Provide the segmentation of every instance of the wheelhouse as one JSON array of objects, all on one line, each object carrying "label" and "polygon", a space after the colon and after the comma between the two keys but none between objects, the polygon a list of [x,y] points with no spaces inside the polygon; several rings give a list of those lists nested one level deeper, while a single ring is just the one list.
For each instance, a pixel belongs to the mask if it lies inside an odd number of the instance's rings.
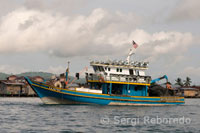
[{"label": "wheelhouse", "polygon": [[104,62],[93,61],[89,64],[93,67],[94,73],[87,73],[86,76],[87,81],[89,84],[91,89],[101,89],[103,94],[121,95],[134,96],[147,96],[147,89],[150,84],[151,78],[150,76],[146,76],[144,71],[148,69],[148,62],[132,62],[128,64],[124,62],[117,61],[111,62],[112,61]]}]

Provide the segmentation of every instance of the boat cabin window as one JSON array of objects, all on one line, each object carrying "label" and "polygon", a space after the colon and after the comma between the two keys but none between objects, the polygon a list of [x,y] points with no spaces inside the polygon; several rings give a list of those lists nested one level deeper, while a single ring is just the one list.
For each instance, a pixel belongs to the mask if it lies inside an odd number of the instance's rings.
[{"label": "boat cabin window", "polygon": [[98,70],[101,72],[103,72],[104,71],[103,66],[98,66]]},{"label": "boat cabin window", "polygon": [[105,70],[107,70],[107,67],[105,67]]},{"label": "boat cabin window", "polygon": [[116,68],[116,72],[122,72],[122,69],[120,68]]},{"label": "boat cabin window", "polygon": [[137,76],[138,75],[139,77],[139,70],[135,70]]},{"label": "boat cabin window", "polygon": [[93,68],[95,72],[98,71],[103,72],[104,70],[103,66],[93,66]]},{"label": "boat cabin window", "polygon": [[119,68],[117,68],[116,71],[119,72]]},{"label": "boat cabin window", "polygon": [[98,66],[93,66],[94,71],[96,72],[98,68],[96,67]]},{"label": "boat cabin window", "polygon": [[108,68],[108,71],[110,71],[110,68]]}]

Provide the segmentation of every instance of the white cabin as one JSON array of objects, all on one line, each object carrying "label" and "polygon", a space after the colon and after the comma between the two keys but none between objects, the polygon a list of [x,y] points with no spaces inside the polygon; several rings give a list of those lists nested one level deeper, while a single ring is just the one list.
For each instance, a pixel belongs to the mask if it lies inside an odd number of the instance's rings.
[{"label": "white cabin", "polygon": [[137,64],[135,63],[134,62],[129,65],[123,64],[121,64],[117,62],[103,63],[105,62],[96,62],[92,61],[91,63],[90,61],[90,64],[93,68],[96,74],[97,73],[102,72],[109,76],[110,74],[125,75],[130,75],[141,76],[145,76],[145,70],[149,69],[148,68],[148,62],[137,62]]},{"label": "white cabin", "polygon": [[147,76],[145,74],[145,70],[149,69],[148,68],[148,62],[133,62],[129,63],[129,64],[125,62],[115,61],[101,62],[97,61],[93,61],[89,63],[93,68],[95,73],[94,74],[95,76],[96,74],[97,78],[100,73],[104,78],[105,80],[110,81],[120,81],[137,82],[145,82]]}]

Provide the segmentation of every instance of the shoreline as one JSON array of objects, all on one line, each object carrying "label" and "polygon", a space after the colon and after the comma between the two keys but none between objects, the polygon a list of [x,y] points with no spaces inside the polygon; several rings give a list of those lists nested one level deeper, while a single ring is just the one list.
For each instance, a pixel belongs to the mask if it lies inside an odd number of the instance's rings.
[{"label": "shoreline", "polygon": [[[5,94],[0,94],[0,98],[7,97],[16,97],[14,98],[19,97],[19,98],[22,97],[22,98],[25,97],[39,97],[36,95],[16,95],[18,94],[12,95],[5,95],[7,94],[3,95]],[[200,98],[200,96],[198,97],[185,97],[183,98],[192,99],[196,99]]]},{"label": "shoreline", "polygon": [[39,97],[36,95],[24,95],[14,94],[10,95],[12,94],[0,94],[0,97]]}]

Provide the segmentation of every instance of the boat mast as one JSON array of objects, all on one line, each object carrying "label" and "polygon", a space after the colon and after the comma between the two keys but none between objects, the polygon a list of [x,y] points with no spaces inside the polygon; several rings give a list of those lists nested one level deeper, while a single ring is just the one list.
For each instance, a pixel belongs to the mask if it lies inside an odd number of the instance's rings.
[{"label": "boat mast", "polygon": [[133,54],[136,54],[134,53],[135,49],[131,48],[126,60],[129,65],[130,65],[130,59]]},{"label": "boat mast", "polygon": [[139,44],[135,43],[134,39],[132,42],[133,46],[133,48],[131,48],[127,58],[126,60],[129,66],[130,64],[130,59],[133,54],[136,54],[134,53],[136,49],[138,46],[138,45]]},{"label": "boat mast", "polygon": [[70,62],[68,60],[68,66],[66,70],[66,84],[68,84],[69,78],[68,79],[69,71],[69,66]]}]

